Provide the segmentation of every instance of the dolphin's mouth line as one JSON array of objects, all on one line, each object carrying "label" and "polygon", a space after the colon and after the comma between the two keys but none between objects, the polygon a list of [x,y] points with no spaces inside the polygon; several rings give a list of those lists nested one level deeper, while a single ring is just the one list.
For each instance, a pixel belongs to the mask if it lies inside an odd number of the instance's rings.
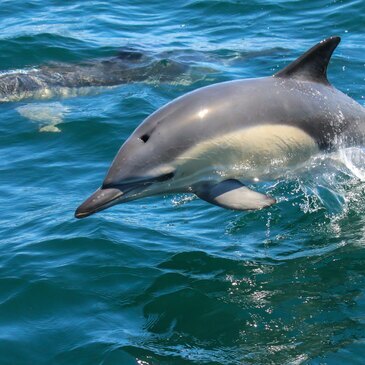
[{"label": "dolphin's mouth line", "polygon": [[171,172],[163,174],[153,177],[149,177],[141,179],[131,179],[125,183],[121,184],[112,184],[114,185],[104,184],[103,183],[102,188],[106,189],[107,188],[115,188],[123,190],[122,189],[126,186],[130,186],[128,185],[134,184],[135,185],[131,188],[125,191],[126,193],[130,191],[130,190],[140,186],[147,186],[152,184],[156,182],[163,182],[171,179],[175,176],[175,172]]}]

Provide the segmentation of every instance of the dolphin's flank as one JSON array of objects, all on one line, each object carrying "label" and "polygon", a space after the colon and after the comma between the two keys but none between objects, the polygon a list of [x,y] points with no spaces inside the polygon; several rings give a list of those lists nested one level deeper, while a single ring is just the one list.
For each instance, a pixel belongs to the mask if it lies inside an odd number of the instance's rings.
[{"label": "dolphin's flank", "polygon": [[316,45],[282,70],[270,77],[225,82],[198,89],[172,101],[149,116],[132,134],[120,149],[113,162],[101,187],[76,210],[75,217],[82,218],[115,205],[148,196],[165,193],[189,192],[210,203],[224,208],[237,210],[262,209],[276,203],[274,198],[250,189],[244,184],[266,179],[275,179],[297,164],[302,163],[321,150],[332,150],[344,146],[363,145],[365,134],[365,109],[352,99],[333,87],[327,79],[327,68],[332,54],[340,41],[340,37],[330,37]]}]

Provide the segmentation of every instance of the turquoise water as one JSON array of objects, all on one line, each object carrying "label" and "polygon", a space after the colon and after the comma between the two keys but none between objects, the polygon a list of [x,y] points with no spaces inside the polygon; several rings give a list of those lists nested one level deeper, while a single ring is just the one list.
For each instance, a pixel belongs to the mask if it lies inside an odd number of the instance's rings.
[{"label": "turquoise water", "polygon": [[153,197],[118,206],[80,221],[73,218],[75,208],[100,185],[110,163],[122,143],[143,119],[170,100],[198,87],[226,80],[270,75],[324,37],[336,34],[344,38],[331,63],[328,76],[334,85],[363,104],[365,69],[365,45],[363,33],[365,6],[364,1],[180,1],[37,1],[1,0],[0,70],[36,68],[51,62],[74,63],[111,57],[127,46],[152,54],[166,53],[168,58],[187,62],[194,76],[174,82],[146,82],[127,84],[86,95],[46,100],[27,100],[1,104],[0,145],[2,158],[0,162],[1,239],[0,270],[0,364],[137,364],[141,365],[200,364],[362,364],[365,357],[365,207],[363,150],[352,150],[313,159],[299,172],[265,184],[263,188],[278,199],[279,203],[268,210],[243,213],[224,210],[187,195]]}]

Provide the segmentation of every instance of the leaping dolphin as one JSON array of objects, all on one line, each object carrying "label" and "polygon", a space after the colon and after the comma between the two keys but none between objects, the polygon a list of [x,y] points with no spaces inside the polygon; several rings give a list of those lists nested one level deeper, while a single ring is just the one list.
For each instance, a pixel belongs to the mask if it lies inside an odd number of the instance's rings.
[{"label": "leaping dolphin", "polygon": [[282,70],[270,77],[225,82],[198,89],[174,100],[153,113],[137,128],[123,145],[114,160],[101,187],[76,209],[75,217],[82,218],[117,204],[157,194],[186,192],[195,193],[199,198],[221,207],[236,210],[262,209],[276,203],[274,198],[250,189],[244,183],[278,177],[289,168],[305,161],[311,156],[322,150],[332,150],[342,146],[363,145],[365,137],[365,109],[352,99],[336,89],[328,82],[326,72],[330,57],[340,41],[340,37],[330,37],[316,45]]}]

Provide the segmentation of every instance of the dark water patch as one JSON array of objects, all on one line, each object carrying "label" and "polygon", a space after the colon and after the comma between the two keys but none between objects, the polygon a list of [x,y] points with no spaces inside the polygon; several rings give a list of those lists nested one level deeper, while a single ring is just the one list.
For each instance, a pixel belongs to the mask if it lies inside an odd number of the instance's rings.
[{"label": "dark water patch", "polygon": [[[217,352],[219,348],[236,344],[236,359],[231,363],[283,362],[290,362],[319,355],[331,347],[340,348],[356,341],[361,332],[362,322],[350,314],[361,293],[358,288],[363,282],[362,267],[362,257],[357,263],[351,262],[352,252],[340,249],[330,254],[319,257],[294,259],[288,262],[248,262],[224,260],[196,252],[177,255],[159,267],[167,267],[180,275],[165,275],[154,283],[152,291],[148,289],[150,299],[145,298],[144,314],[146,318],[146,330],[160,336],[160,340],[169,348],[173,348],[185,338],[202,349],[197,361],[204,363],[204,353]],[[154,340],[143,343],[153,349],[162,356],[165,352],[154,347]],[[164,294],[169,280],[176,285],[174,291]],[[194,353],[194,348],[184,349],[188,352]],[[301,355],[304,348],[307,355]]]},{"label": "dark water patch", "polygon": [[89,55],[84,50],[91,47],[87,43],[80,40],[69,37],[44,33],[36,36],[29,36],[25,35],[14,38],[2,40],[0,42],[2,49],[2,56],[0,59],[0,67],[1,71],[27,67],[36,67],[43,63],[54,61],[76,62],[82,57],[93,57],[90,50]]}]

